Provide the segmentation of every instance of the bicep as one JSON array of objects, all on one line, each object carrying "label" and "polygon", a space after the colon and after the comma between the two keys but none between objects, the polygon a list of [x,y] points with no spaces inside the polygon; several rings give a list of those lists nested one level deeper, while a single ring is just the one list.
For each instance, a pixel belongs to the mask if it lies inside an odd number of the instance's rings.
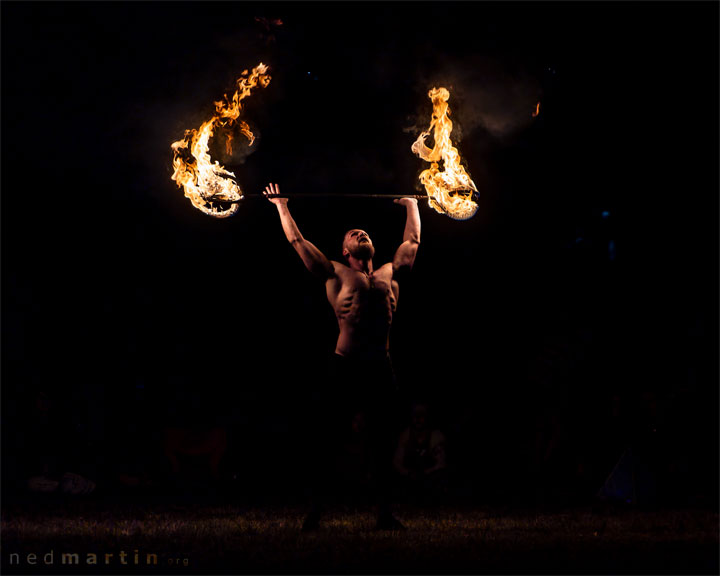
[{"label": "bicep", "polygon": [[411,269],[415,261],[419,245],[419,243],[408,240],[403,242],[398,248],[393,259],[393,271],[396,272],[402,269]]},{"label": "bicep", "polygon": [[315,245],[308,241],[303,239],[303,240],[293,243],[293,246],[301,258],[306,267],[310,272],[324,280],[326,280],[335,275],[334,266],[320,250]]}]

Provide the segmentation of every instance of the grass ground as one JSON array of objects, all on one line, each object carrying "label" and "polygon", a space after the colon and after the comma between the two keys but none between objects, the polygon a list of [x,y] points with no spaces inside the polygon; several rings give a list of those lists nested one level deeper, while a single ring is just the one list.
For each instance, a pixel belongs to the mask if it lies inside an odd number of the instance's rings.
[{"label": "grass ground", "polygon": [[2,517],[2,573],[11,574],[719,574],[718,514],[705,510],[595,510],[580,508],[542,512],[479,507],[397,508],[397,514],[408,528],[404,532],[374,532],[371,510],[340,507],[330,509],[319,532],[306,534],[299,531],[304,510],[301,506],[177,505],[110,504],[97,501],[51,501],[30,506],[4,506]]}]

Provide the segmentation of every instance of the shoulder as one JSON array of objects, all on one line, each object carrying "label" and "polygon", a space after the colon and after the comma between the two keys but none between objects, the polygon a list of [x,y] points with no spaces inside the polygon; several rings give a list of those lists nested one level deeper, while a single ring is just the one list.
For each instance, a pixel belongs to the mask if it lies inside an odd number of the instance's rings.
[{"label": "shoulder", "polygon": [[406,443],[409,441],[410,433],[410,429],[411,428],[407,427],[399,434],[398,438],[400,443]]},{"label": "shoulder", "polygon": [[352,269],[344,263],[334,260],[330,260],[330,262],[336,275],[346,275]]},{"label": "shoulder", "polygon": [[384,264],[375,270],[375,274],[382,274],[393,275],[395,271],[394,272],[393,263],[391,262],[387,262],[389,263]]},{"label": "shoulder", "polygon": [[332,268],[332,274],[328,277],[327,281],[333,281],[341,283],[341,284],[347,282],[352,273],[352,269],[344,263],[333,260],[329,260],[330,264]]},{"label": "shoulder", "polygon": [[395,262],[389,262],[383,266],[383,268],[387,267],[389,273],[392,277],[393,280],[403,283],[410,275],[411,267],[406,265],[397,266]]}]

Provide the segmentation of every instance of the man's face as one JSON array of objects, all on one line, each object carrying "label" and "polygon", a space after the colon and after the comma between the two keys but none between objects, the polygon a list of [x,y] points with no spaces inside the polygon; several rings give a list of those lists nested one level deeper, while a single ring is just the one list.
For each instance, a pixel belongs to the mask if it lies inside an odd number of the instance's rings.
[{"label": "man's face", "polygon": [[375,250],[371,240],[365,231],[358,229],[353,229],[346,233],[343,243],[343,254],[346,258],[348,254],[359,260],[369,260],[373,258]]},{"label": "man's face", "polygon": [[416,405],[412,411],[412,423],[413,427],[417,430],[421,430],[425,428],[427,424],[427,408],[422,405]]}]

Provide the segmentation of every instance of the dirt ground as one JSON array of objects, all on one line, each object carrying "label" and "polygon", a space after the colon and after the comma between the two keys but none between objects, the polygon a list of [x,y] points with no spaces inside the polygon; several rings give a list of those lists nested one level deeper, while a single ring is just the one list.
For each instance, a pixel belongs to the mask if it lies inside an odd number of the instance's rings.
[{"label": "dirt ground", "polygon": [[372,510],[337,506],[329,510],[318,533],[300,532],[304,508],[289,506],[150,505],[52,501],[20,508],[5,504],[2,514],[2,573],[7,574],[416,574],[719,574],[718,513],[700,509],[655,510],[578,508],[547,511],[450,506],[432,508],[400,507],[396,511],[407,530],[395,532],[375,532]]}]

